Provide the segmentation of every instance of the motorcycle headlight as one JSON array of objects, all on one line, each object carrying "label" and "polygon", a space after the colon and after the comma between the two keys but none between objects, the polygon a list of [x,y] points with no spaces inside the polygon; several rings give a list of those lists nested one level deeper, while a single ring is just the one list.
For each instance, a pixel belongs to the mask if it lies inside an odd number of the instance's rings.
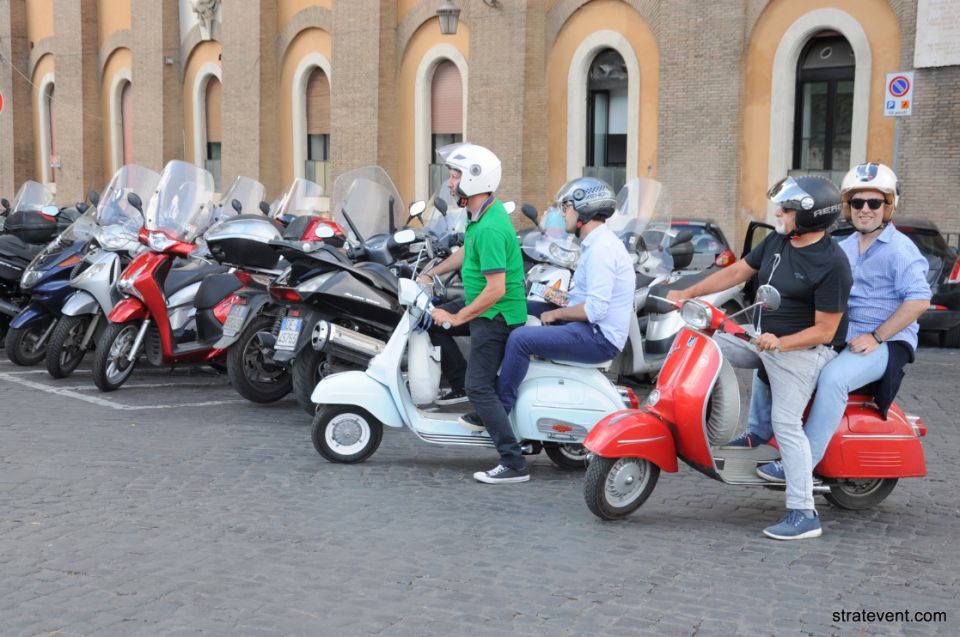
[{"label": "motorcycle headlight", "polygon": [[25,270],[21,278],[21,289],[28,289],[37,284],[42,277],[42,271],[38,270],[31,266],[28,266]]},{"label": "motorcycle headlight", "polygon": [[134,284],[136,280],[146,267],[146,263],[132,272],[124,273],[117,282],[117,287],[120,292],[126,295],[135,297],[143,301],[143,299],[140,293],[136,288]]},{"label": "motorcycle headlight", "polygon": [[709,327],[711,323],[712,313],[707,305],[699,301],[693,300],[688,300],[683,303],[681,307],[681,318],[689,325],[697,329],[705,329]]},{"label": "motorcycle headlight", "polygon": [[572,250],[566,249],[555,243],[551,243],[548,248],[551,259],[556,265],[568,268],[575,268],[579,257],[579,250]]},{"label": "motorcycle headlight", "polygon": [[151,232],[148,236],[148,245],[153,251],[162,252],[177,243],[177,242],[161,232]]}]

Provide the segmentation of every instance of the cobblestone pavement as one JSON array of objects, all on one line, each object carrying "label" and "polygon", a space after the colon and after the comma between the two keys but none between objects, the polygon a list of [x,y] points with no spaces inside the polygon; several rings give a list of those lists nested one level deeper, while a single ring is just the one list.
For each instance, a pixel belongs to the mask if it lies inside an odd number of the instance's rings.
[{"label": "cobblestone pavement", "polygon": [[[825,531],[822,539],[784,544],[763,538],[760,530],[782,514],[782,492],[724,486],[687,469],[663,476],[648,502],[628,520],[605,524],[584,506],[582,475],[556,469],[544,455],[532,459],[533,480],[527,484],[492,487],[473,482],[471,472],[493,466],[493,451],[430,447],[406,431],[387,431],[380,450],[365,463],[349,466],[326,463],[311,447],[308,418],[290,398],[266,407],[240,401],[220,375],[192,371],[140,370],[121,391],[99,395],[86,372],[55,382],[43,372],[0,364],[0,635],[362,635],[569,636],[592,635],[956,635],[960,629],[957,534],[960,453],[958,352],[925,348],[906,378],[899,402],[909,411],[921,414],[930,430],[925,442],[929,476],[903,481],[877,510],[847,513],[820,502]],[[836,621],[832,613],[843,611],[947,611],[946,623]]]}]

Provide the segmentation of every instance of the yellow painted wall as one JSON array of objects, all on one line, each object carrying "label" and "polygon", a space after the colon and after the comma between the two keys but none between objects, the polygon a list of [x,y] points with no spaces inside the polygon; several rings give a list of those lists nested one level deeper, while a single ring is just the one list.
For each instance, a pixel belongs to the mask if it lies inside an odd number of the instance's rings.
[{"label": "yellow painted wall", "polygon": [[[434,46],[441,43],[452,45],[461,53],[469,66],[469,28],[461,22],[456,34],[452,36],[445,36],[440,33],[439,21],[436,17],[422,24],[411,38],[403,55],[400,68],[399,85],[399,141],[401,150],[397,186],[404,201],[412,201],[415,195],[415,132],[416,128],[415,105],[416,74],[422,60],[426,53]],[[467,90],[470,91],[470,81],[468,72]],[[468,103],[468,95],[464,95],[464,105]]]},{"label": "yellow painted wall", "polygon": [[287,24],[299,11],[312,6],[319,6],[331,9],[332,0],[279,0],[277,7],[277,31],[280,33]]},{"label": "yellow painted wall", "polygon": [[770,139],[771,75],[776,51],[785,32],[801,16],[816,9],[831,8],[844,10],[859,22],[868,38],[872,56],[872,71],[870,83],[867,159],[890,164],[892,157],[895,119],[883,117],[882,99],[885,89],[886,74],[900,69],[901,36],[896,15],[885,0],[773,0],[763,12],[752,33],[746,59],[743,116],[743,136],[740,148],[742,167],[740,190],[740,209],[757,218],[765,218],[767,207],[768,172]]},{"label": "yellow painted wall", "polygon": [[[403,20],[407,13],[415,7],[421,0],[397,0],[397,24],[399,25]],[[440,6],[439,1],[436,6]]]},{"label": "yellow painted wall", "polygon": [[35,44],[44,38],[53,36],[54,32],[53,11],[53,0],[27,0],[26,6],[27,12],[27,28],[29,40]]},{"label": "yellow painted wall", "polygon": [[[40,132],[41,130],[40,111],[41,97],[39,85],[46,74],[54,72],[54,58],[53,54],[46,54],[37,62],[33,76],[32,104],[33,116],[33,134],[35,154],[35,169],[34,180],[43,183],[42,153]],[[56,99],[56,91],[53,98]]]},{"label": "yellow painted wall", "polygon": [[131,11],[130,0],[98,0],[99,42],[101,46],[114,32],[131,28]]},{"label": "yellow painted wall", "polygon": [[640,107],[638,172],[647,177],[645,166],[652,166],[651,178],[657,175],[657,147],[659,79],[659,53],[655,39],[648,25],[634,9],[620,0],[595,0],[574,13],[561,29],[549,53],[547,85],[548,96],[549,162],[547,192],[555,192],[567,179],[567,118],[568,74],[574,53],[587,36],[599,30],[610,30],[623,34],[634,50],[640,66]]},{"label": "yellow painted wall", "polygon": [[221,52],[221,46],[219,42],[213,41],[205,41],[197,45],[191,53],[185,70],[182,93],[183,101],[185,160],[202,166],[203,157],[195,157],[193,143],[194,129],[197,123],[193,121],[194,95],[193,97],[194,84],[198,75],[199,69],[208,63],[220,64],[218,57]]},{"label": "yellow painted wall", "polygon": [[[302,31],[291,43],[282,64],[280,87],[280,109],[278,113],[280,124],[280,143],[281,181],[286,188],[293,181],[293,147],[292,94],[294,75],[301,60],[309,53],[320,53],[332,63],[332,41],[329,33],[321,29],[312,28]],[[331,90],[337,90],[336,69],[331,67]],[[331,152],[337,152],[333,148]]]},{"label": "yellow painted wall", "polygon": [[112,176],[112,167],[111,163],[113,142],[114,136],[122,134],[119,127],[111,119],[111,95],[110,91],[115,75],[125,69],[132,70],[132,52],[126,48],[118,48],[108,59],[102,75],[101,90],[103,154],[104,183],[107,183]]}]

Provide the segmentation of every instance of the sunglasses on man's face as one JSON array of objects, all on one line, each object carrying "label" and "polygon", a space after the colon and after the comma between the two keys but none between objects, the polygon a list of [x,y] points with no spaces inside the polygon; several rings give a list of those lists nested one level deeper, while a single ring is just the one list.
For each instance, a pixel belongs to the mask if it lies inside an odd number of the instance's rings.
[{"label": "sunglasses on man's face", "polygon": [[863,208],[865,203],[868,206],[870,210],[877,210],[886,202],[882,199],[878,199],[874,198],[870,199],[854,198],[850,200],[850,206],[858,211]]}]

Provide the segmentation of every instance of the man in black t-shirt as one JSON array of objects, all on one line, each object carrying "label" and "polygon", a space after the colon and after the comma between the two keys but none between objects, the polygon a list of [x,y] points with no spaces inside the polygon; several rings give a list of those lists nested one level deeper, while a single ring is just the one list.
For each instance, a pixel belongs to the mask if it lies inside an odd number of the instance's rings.
[{"label": "man in black t-shirt", "polygon": [[743,259],[685,290],[669,292],[669,300],[682,300],[719,291],[745,281],[757,273],[761,284],[770,284],[780,292],[782,305],[775,311],[760,312],[758,347],[770,387],[772,400],[771,419],[781,453],[787,488],[786,495],[787,515],[777,524],[764,529],[764,534],[774,539],[787,540],[820,537],[822,530],[813,500],[812,465],[809,443],[803,432],[802,415],[815,387],[820,369],[836,355],[833,344],[842,346],[846,335],[846,307],[852,280],[848,259],[826,231],[841,213],[840,192],[834,184],[820,177],[806,176],[781,180],[767,194],[776,205],[776,230]]}]

